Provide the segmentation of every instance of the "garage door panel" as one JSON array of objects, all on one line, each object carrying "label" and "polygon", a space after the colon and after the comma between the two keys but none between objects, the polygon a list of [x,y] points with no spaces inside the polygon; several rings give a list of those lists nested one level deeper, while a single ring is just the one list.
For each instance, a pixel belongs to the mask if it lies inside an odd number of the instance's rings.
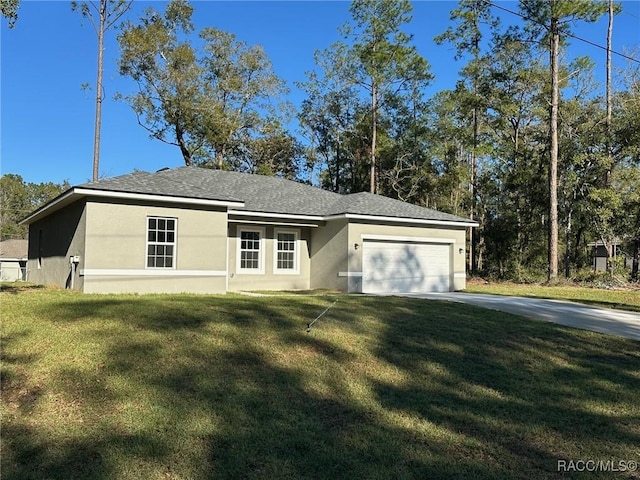
[{"label": "garage door panel", "polygon": [[449,291],[450,273],[450,244],[433,244],[406,242],[364,241],[363,246],[363,293],[415,293],[431,291]]}]

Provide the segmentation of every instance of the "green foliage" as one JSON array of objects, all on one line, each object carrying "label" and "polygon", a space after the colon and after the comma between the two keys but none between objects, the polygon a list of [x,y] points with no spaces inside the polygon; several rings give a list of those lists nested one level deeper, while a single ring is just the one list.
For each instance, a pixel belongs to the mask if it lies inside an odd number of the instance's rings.
[{"label": "green foliage", "polygon": [[301,84],[308,96],[300,116],[304,128],[313,143],[313,150],[323,162],[324,179],[332,190],[352,192],[366,189],[393,196],[389,180],[398,175],[391,170],[396,158],[405,155],[394,142],[394,128],[403,121],[395,115],[401,113],[396,107],[403,101],[415,104],[420,101],[423,89],[432,79],[428,62],[420,55],[411,43],[411,36],[401,30],[411,19],[411,5],[407,0],[399,1],[386,0],[366,1],[355,0],[351,5],[352,22],[346,24],[340,29],[344,42],[336,42],[329,49],[316,53],[315,59],[320,71],[307,73],[308,81]]},{"label": "green foliage", "polygon": [[128,11],[132,4],[132,0],[99,0],[98,2],[76,1],[71,2],[71,10],[79,12],[82,17],[86,19],[91,23],[98,35],[100,27],[100,18],[102,15],[104,23],[102,26],[103,32],[108,30],[115,25],[118,20]]},{"label": "green foliage", "polygon": [[482,25],[487,25],[492,30],[498,29],[499,19],[493,16],[491,10],[491,4],[483,0],[460,0],[457,8],[451,11],[450,20],[457,23],[456,28],[451,26],[443,33],[435,37],[434,41],[439,44],[446,42],[453,43],[456,48],[456,54],[454,58],[458,60],[464,57],[467,53],[477,60],[481,55],[480,46],[483,36]]},{"label": "green foliage", "polygon": [[193,31],[192,17],[193,9],[185,0],[173,0],[167,7],[164,16],[149,7],[138,24],[126,23],[119,38],[121,48],[120,73],[136,81],[140,89],[138,93],[125,98],[132,106],[140,123],[154,138],[179,147],[186,165],[214,163],[217,168],[222,168],[235,150],[251,151],[250,144],[267,132],[271,118],[284,113],[276,101],[286,90],[283,82],[274,73],[270,62],[261,47],[239,42],[233,34],[208,27],[199,32],[200,47],[196,48],[190,38]]},{"label": "green foliage", "polygon": [[560,36],[564,39],[571,28],[577,21],[596,22],[608,9],[607,2],[598,0],[556,0],[552,1],[544,0],[519,0],[520,9],[523,15],[528,20],[527,29],[535,36],[545,35],[550,32],[553,21],[557,21]]},{"label": "green foliage", "polygon": [[0,179],[0,239],[21,238],[26,238],[28,230],[27,225],[19,225],[20,221],[26,217],[33,211],[69,188],[70,186],[66,181],[59,185],[50,182],[38,184],[32,183],[25,183],[22,177],[16,174],[5,174]]},{"label": "green foliage", "polygon": [[0,13],[3,17],[7,19],[9,28],[14,28],[16,22],[18,18],[18,11],[20,4],[20,0],[0,0]]},{"label": "green foliage", "polygon": [[264,135],[260,137],[247,139],[242,146],[229,155],[228,164],[233,170],[272,176],[277,176],[293,180],[300,178],[303,161],[303,148],[298,140],[279,125],[274,124],[266,128]]}]

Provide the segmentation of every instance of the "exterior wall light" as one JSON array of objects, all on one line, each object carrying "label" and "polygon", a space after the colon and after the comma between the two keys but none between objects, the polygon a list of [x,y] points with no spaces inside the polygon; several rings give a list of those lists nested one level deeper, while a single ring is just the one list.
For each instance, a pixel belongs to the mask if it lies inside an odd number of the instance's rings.
[{"label": "exterior wall light", "polygon": [[464,249],[463,248],[459,248],[459,254],[463,254],[464,253]]},{"label": "exterior wall light", "polygon": [[357,243],[354,244],[354,249],[357,250],[359,249],[360,245]]}]

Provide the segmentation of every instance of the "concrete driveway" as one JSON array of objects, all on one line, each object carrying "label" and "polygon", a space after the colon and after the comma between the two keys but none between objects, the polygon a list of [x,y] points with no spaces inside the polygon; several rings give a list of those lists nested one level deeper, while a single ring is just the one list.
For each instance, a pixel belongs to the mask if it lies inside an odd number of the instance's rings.
[{"label": "concrete driveway", "polygon": [[595,307],[566,301],[482,294],[476,294],[457,292],[449,292],[445,293],[407,294],[405,296],[409,297],[458,302],[519,315],[530,318],[547,321],[567,326],[620,336],[640,341],[640,313],[631,312]]}]

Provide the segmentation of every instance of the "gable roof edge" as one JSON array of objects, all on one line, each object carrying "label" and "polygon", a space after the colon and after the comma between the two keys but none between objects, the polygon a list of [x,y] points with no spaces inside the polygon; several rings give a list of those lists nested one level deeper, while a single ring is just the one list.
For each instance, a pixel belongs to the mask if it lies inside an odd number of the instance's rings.
[{"label": "gable roof edge", "polygon": [[100,190],[83,187],[73,187],[36,210],[19,222],[19,225],[28,224],[43,217],[47,211],[52,212],[69,204],[76,200],[86,197],[96,197],[156,201],[209,206],[244,207],[244,202],[204,199],[190,197],[172,196],[156,194],[137,193],[106,190]]},{"label": "gable roof edge", "polygon": [[345,213],[347,214],[342,214],[332,215],[324,217],[325,222],[326,221],[334,220],[344,218],[348,219],[367,220],[371,220],[395,223],[407,223],[431,225],[451,225],[465,227],[478,227],[479,223],[470,220],[468,221],[440,220],[423,219],[410,217],[396,217]]}]

